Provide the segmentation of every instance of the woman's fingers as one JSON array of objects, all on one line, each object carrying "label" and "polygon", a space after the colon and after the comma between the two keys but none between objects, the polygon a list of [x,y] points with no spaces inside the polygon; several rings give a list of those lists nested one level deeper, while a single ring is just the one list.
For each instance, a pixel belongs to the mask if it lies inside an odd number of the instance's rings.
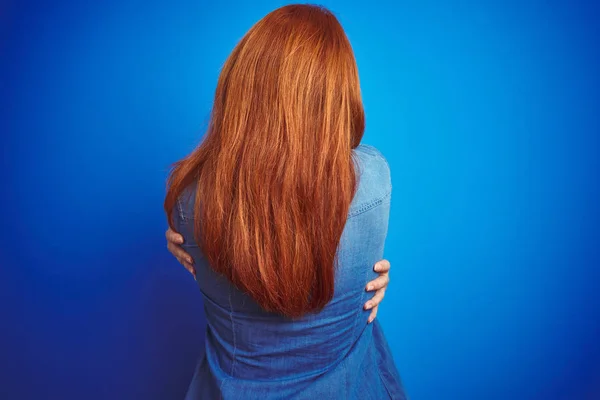
[{"label": "woman's fingers", "polygon": [[367,284],[366,290],[369,291],[378,290],[387,286],[389,282],[389,275],[390,265],[389,261],[384,259],[376,263],[374,267],[374,270],[379,273],[379,276],[375,279],[371,281]]},{"label": "woman's fingers", "polygon": [[365,311],[370,309],[375,308],[380,304],[383,299],[385,295],[386,287],[384,287],[376,291],[375,295],[369,300],[365,303],[364,307]]},{"label": "woman's fingers", "polygon": [[383,299],[385,295],[385,288],[382,288],[377,291],[374,296],[370,300],[366,302],[364,307],[365,309],[366,310],[377,307],[379,304]]},{"label": "woman's fingers", "polygon": [[387,286],[389,282],[389,276],[387,273],[383,274],[382,274],[367,284],[366,289],[368,291],[378,290],[387,287]]},{"label": "woman's fingers", "polygon": [[175,257],[179,263],[183,265],[185,269],[189,271],[195,278],[195,269],[192,263],[191,263],[180,257],[175,256]]},{"label": "woman's fingers", "polygon": [[189,272],[195,277],[195,269],[192,264],[188,263],[184,261],[182,264],[188,271]]},{"label": "woman's fingers", "polygon": [[[193,260],[191,256],[178,244],[173,241],[167,241],[167,248],[178,261],[182,264],[187,263],[193,266]],[[181,235],[175,234],[179,236]]]},{"label": "woman's fingers", "polygon": [[385,296],[385,291],[389,282],[389,276],[390,264],[388,260],[383,259],[376,263],[373,269],[380,274],[378,277],[367,284],[366,291],[376,291],[375,296],[365,303],[364,308],[366,310],[373,309],[368,319],[368,323],[371,323],[376,317],[378,309],[378,306]]},{"label": "woman's fingers", "polygon": [[180,263],[186,262],[190,264],[193,264],[193,260],[191,256],[180,246],[172,242],[168,242],[167,247],[170,252],[177,258]]},{"label": "woman's fingers", "polygon": [[195,276],[195,269],[193,265],[183,259],[176,257],[177,261],[184,266],[185,269],[193,275]]},{"label": "woman's fingers", "polygon": [[371,324],[376,317],[378,309],[378,307],[374,307],[369,317],[367,322]]},{"label": "woman's fingers", "polygon": [[168,242],[171,242],[175,244],[183,244],[184,241],[182,235],[179,234],[170,228],[166,231],[165,235]]},{"label": "woman's fingers", "polygon": [[167,241],[167,248],[178,261],[181,264],[194,276],[194,280],[196,278],[195,273],[195,269],[193,265],[193,260],[191,256],[185,251],[181,245],[184,241],[182,236],[176,232],[169,228],[165,234]]},{"label": "woman's fingers", "polygon": [[381,273],[385,272],[389,272],[391,266],[389,261],[384,259],[382,259],[375,264],[374,269],[377,272]]}]

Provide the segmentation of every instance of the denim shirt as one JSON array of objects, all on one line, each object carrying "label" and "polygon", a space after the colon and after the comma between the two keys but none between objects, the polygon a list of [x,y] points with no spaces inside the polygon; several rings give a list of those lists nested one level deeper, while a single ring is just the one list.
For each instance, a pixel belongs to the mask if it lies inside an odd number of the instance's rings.
[{"label": "denim shirt", "polygon": [[366,283],[378,276],[373,270],[374,264],[383,258],[384,244],[387,232],[391,197],[391,181],[388,163],[376,148],[362,144],[353,151],[358,181],[357,191],[351,203],[346,224],[337,250],[339,263],[336,270],[334,297],[321,311],[293,320],[277,314],[264,311],[254,300],[211,269],[194,240],[194,187],[178,201],[175,227],[184,237],[186,250],[193,257],[196,268],[196,279],[203,296],[207,323],[204,355],[200,360],[185,399],[309,399],[313,400],[340,399],[405,399],[402,384],[378,320],[368,325],[367,321],[370,311],[363,310],[363,304],[374,295],[365,291]]}]

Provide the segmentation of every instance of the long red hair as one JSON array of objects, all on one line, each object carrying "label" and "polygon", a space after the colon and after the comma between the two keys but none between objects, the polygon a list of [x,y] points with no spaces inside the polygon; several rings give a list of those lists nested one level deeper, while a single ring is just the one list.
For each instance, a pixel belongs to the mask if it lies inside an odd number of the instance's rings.
[{"label": "long red hair", "polygon": [[187,187],[197,183],[195,207],[195,239],[212,268],[248,294],[265,309],[293,317],[321,309],[333,298],[336,251],[357,185],[352,151],[361,141],[364,130],[364,116],[357,69],[351,45],[336,17],[325,8],[308,5],[289,5],[271,12],[253,26],[236,46],[223,66],[219,78],[209,125],[203,141],[191,154],[176,163],[168,179],[168,189],[164,205],[171,228],[173,211],[178,199]]}]

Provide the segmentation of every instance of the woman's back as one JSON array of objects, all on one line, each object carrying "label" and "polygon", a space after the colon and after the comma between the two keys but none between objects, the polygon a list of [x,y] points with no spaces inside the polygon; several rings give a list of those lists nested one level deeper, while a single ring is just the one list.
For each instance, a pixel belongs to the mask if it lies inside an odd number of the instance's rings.
[{"label": "woman's back", "polygon": [[338,261],[335,277],[334,297],[321,312],[309,314],[295,319],[264,311],[251,297],[234,287],[226,278],[215,273],[203,256],[194,239],[194,219],[195,190],[190,190],[178,201],[176,227],[185,239],[185,246],[194,259],[198,283],[204,298],[207,323],[205,355],[200,362],[188,393],[188,398],[215,399],[219,398],[270,399],[308,398],[320,395],[327,399],[358,399],[405,398],[399,378],[378,322],[367,324],[368,312],[361,308],[370,295],[364,286],[377,275],[372,270],[372,265],[382,258],[388,222],[391,193],[391,184],[389,168],[384,158],[373,146],[360,145],[353,151],[358,185],[337,251]]}]

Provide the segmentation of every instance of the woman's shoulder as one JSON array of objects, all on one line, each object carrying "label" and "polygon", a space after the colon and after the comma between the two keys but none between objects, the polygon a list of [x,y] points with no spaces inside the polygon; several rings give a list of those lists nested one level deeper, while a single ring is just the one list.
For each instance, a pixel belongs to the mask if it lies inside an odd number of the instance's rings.
[{"label": "woman's shoulder", "polygon": [[355,152],[386,161],[385,158],[381,152],[375,146],[363,143],[360,143],[354,150]]},{"label": "woman's shoulder", "polygon": [[374,184],[378,185],[382,185],[391,189],[391,177],[390,168],[387,160],[381,152],[374,146],[366,144],[361,144],[354,150],[357,159],[358,175],[363,176]]},{"label": "woman's shoulder", "polygon": [[365,173],[378,176],[385,180],[390,178],[390,168],[387,160],[383,154],[374,146],[366,144],[361,144],[353,150],[354,151],[359,161],[359,166],[360,170],[359,173]]},{"label": "woman's shoulder", "polygon": [[357,191],[351,206],[351,216],[356,214],[372,205],[380,204],[384,199],[390,196],[392,187],[390,167],[384,155],[374,146],[365,144],[361,144],[354,149],[355,156],[356,174],[358,181]]}]

